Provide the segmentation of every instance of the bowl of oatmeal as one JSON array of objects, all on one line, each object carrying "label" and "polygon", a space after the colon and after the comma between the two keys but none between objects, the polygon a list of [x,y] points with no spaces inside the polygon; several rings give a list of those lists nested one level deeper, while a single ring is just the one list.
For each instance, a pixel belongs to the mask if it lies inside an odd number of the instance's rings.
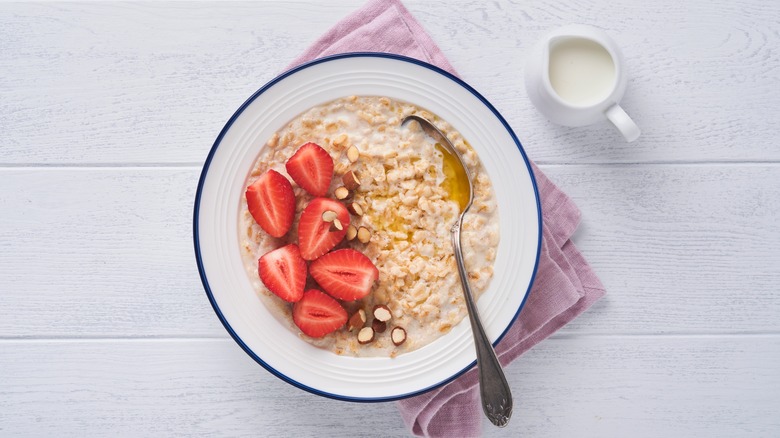
[{"label": "bowl of oatmeal", "polygon": [[315,61],[280,75],[253,95],[228,122],[211,149],[199,181],[194,214],[194,238],[199,271],[210,302],[227,331],[248,354],[275,375],[300,388],[331,398],[355,401],[388,401],[418,394],[451,380],[475,364],[475,353],[448,232],[457,215],[463,188],[444,150],[412,123],[400,126],[405,115],[418,114],[432,121],[448,136],[463,157],[474,184],[475,200],[464,221],[462,242],[470,282],[478,298],[479,311],[488,336],[497,344],[519,313],[534,279],[541,240],[540,208],[531,168],[517,138],[497,111],[471,87],[445,72],[417,60],[384,54],[347,54]]}]

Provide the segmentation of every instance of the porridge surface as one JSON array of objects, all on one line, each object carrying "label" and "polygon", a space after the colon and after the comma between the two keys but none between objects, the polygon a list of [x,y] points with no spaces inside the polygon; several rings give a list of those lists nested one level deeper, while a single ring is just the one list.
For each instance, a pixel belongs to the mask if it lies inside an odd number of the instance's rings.
[{"label": "porridge surface", "polygon": [[[335,165],[329,196],[340,183],[343,174],[353,169],[362,182],[353,199],[364,209],[363,217],[352,216],[352,224],[369,228],[372,237],[368,244],[345,240],[334,249],[351,247],[367,255],[379,269],[379,279],[369,296],[355,302],[343,303],[350,316],[360,307],[366,310],[370,326],[373,304],[386,304],[394,315],[384,333],[377,333],[375,342],[365,345],[358,344],[356,333],[341,329],[318,340],[299,334],[307,342],[343,355],[356,356],[393,356],[420,348],[448,332],[467,315],[450,238],[450,228],[458,215],[458,204],[447,190],[453,188],[445,182],[442,152],[414,121],[400,127],[400,122],[406,115],[417,114],[434,122],[449,138],[461,154],[471,175],[474,186],[474,203],[465,218],[462,233],[464,256],[471,286],[477,298],[486,290],[492,277],[499,236],[497,205],[491,183],[474,150],[447,122],[414,105],[384,97],[361,97],[351,96],[311,108],[298,116],[271,137],[262,150],[245,185],[250,185],[265,171],[273,169],[286,176],[285,163],[305,142],[317,143],[330,153]],[[292,321],[291,306],[268,291],[259,279],[257,259],[267,252],[297,239],[297,217],[313,197],[293,183],[296,199],[296,221],[287,236],[277,239],[266,234],[252,219],[243,196],[238,228],[242,234],[242,255],[249,277],[259,296],[281,323],[300,334]],[[390,341],[390,329],[401,325],[407,332],[407,342],[397,347]],[[345,154],[352,144],[360,150],[358,162],[350,163]],[[320,289],[312,279],[306,287]]]}]

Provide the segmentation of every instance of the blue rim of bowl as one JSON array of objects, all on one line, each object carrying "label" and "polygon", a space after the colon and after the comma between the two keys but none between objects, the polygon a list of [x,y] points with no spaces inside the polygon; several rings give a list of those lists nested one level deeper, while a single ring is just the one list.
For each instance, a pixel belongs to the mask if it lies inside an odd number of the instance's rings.
[{"label": "blue rim of bowl", "polygon": [[193,235],[195,254],[201,280],[211,305],[225,328],[233,339],[246,353],[267,370],[278,378],[296,387],[317,395],[337,400],[355,402],[385,402],[398,400],[422,394],[453,381],[473,367],[477,361],[472,362],[457,373],[431,386],[409,393],[387,397],[353,397],[330,393],[305,385],[287,376],[266,363],[252,350],[246,345],[233,329],[222,313],[213,295],[207,279],[200,251],[198,215],[204,182],[214,155],[223,138],[235,121],[252,102],[267,90],[294,73],[321,63],[348,58],[385,58],[410,63],[427,68],[451,80],[469,91],[483,103],[500,121],[512,138],[521,154],[530,175],[537,207],[538,239],[534,266],[528,288],[522,301],[512,320],[492,345],[497,346],[517,319],[525,304],[536,276],[540,257],[542,236],[542,214],[537,184],[528,158],[519,140],[505,119],[491,103],[472,87],[456,76],[438,67],[416,59],[394,54],[375,52],[353,52],[319,58],[288,70],[267,83],[242,104],[227,122],[216,139],[206,159],[199,179],[194,206]]}]

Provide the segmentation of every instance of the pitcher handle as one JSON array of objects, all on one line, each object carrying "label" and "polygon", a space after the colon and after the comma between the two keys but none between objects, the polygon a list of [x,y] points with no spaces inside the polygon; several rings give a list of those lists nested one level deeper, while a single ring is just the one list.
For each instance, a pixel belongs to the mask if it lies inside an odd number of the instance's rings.
[{"label": "pitcher handle", "polygon": [[638,138],[641,132],[638,126],[618,104],[615,104],[606,111],[605,115],[615,126],[622,134],[628,142],[632,142]]}]

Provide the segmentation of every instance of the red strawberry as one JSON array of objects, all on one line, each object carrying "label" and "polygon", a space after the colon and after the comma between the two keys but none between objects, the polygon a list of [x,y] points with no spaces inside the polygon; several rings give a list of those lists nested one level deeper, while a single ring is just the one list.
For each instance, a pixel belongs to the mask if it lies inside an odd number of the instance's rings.
[{"label": "red strawberry", "polygon": [[340,328],[347,322],[347,312],[336,300],[321,291],[312,289],[304,292],[302,299],[294,304],[293,309],[293,320],[303,333],[312,337],[319,338]]},{"label": "red strawberry", "polygon": [[292,225],[295,213],[295,198],[292,186],[288,179],[274,170],[269,170],[247,188],[246,195],[248,210],[255,220],[265,232],[274,237],[281,237],[287,233]]},{"label": "red strawberry", "polygon": [[374,283],[378,279],[379,271],[369,258],[354,249],[341,249],[324,255],[311,263],[309,271],[314,280],[331,296],[344,301],[351,301],[365,297],[370,291]]},{"label": "red strawberry", "polygon": [[290,302],[296,302],[303,296],[307,273],[306,261],[301,257],[298,245],[290,244],[271,251],[259,258],[258,265],[258,271],[261,280],[268,289],[283,300]]},{"label": "red strawberry", "polygon": [[[350,216],[345,206],[337,201],[325,198],[315,198],[308,205],[301,214],[298,226],[298,241],[303,258],[307,260],[314,260],[327,252],[337,245],[345,236],[350,220]],[[328,210],[337,212],[337,219],[341,222],[343,229],[340,231],[330,231],[331,224],[322,220],[322,214]]]},{"label": "red strawberry", "polygon": [[311,195],[320,197],[325,196],[330,186],[333,175],[334,165],[333,161],[328,152],[318,145],[312,142],[308,142],[299,148],[292,157],[289,158],[286,164],[286,169],[288,173],[297,184],[304,189]]}]

